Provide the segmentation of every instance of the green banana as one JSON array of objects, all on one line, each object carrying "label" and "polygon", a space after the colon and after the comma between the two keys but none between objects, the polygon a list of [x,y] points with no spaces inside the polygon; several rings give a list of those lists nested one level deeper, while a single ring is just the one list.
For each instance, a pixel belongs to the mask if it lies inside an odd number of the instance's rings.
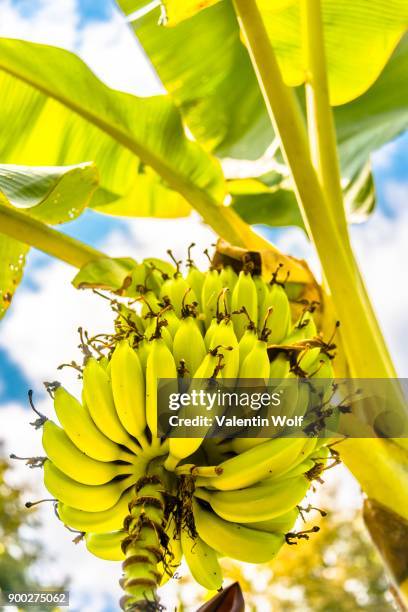
[{"label": "green banana", "polygon": [[82,532],[103,533],[122,529],[123,525],[124,519],[128,513],[128,508],[129,502],[134,498],[134,492],[130,489],[122,495],[115,505],[105,511],[93,512],[81,510],[60,502],[58,504],[57,510],[60,520],[65,524],[72,528]]},{"label": "green banana", "polygon": [[223,288],[227,288],[228,290],[225,296],[227,304],[227,308],[231,311],[231,303],[232,293],[238,279],[238,277],[232,267],[227,265],[221,269],[220,274],[220,278],[221,284]]},{"label": "green banana", "polygon": [[102,433],[115,442],[124,445],[137,455],[141,449],[135,442],[124,428],[118,416],[115,405],[109,377],[107,373],[97,360],[91,358],[87,360],[83,373],[83,398],[84,402],[88,408],[93,420]]},{"label": "green banana", "polygon": [[219,274],[217,270],[210,270],[206,275],[202,288],[201,300],[202,308],[204,315],[206,327],[208,328],[213,318],[216,314],[218,299],[219,295],[222,290],[222,285]]},{"label": "green banana", "polygon": [[113,397],[119,419],[126,431],[137,439],[142,446],[147,446],[147,441],[145,435],[146,422],[145,411],[145,382],[142,367],[137,352],[130,347],[127,341],[122,341],[116,347],[111,358],[111,380]]},{"label": "green banana", "polygon": [[[149,340],[153,340],[157,335],[157,331],[159,320],[164,321],[165,315],[159,317],[161,318],[155,318],[150,321],[146,328],[145,333],[145,337]],[[173,345],[173,340],[172,336],[170,332],[167,328],[167,326],[162,326],[160,330],[161,337],[162,337],[170,351],[172,351]]]},{"label": "green banana", "polygon": [[215,349],[216,347],[220,347],[219,352],[223,354],[223,362],[222,377],[228,379],[235,379],[238,374],[240,357],[237,338],[236,338],[233,325],[231,319],[223,319],[216,327],[212,336],[210,349]]},{"label": "green banana", "polygon": [[[194,453],[200,447],[203,437],[192,438],[170,437],[168,441],[169,443],[169,455],[164,462],[164,466],[168,471],[173,471],[180,461],[182,459]],[[191,394],[192,390],[199,392],[202,388],[207,388],[207,382],[213,375],[218,376],[217,370],[219,363],[218,353],[209,352],[204,358],[202,362],[194,374],[193,380],[189,391]],[[188,413],[189,407],[185,405],[181,414]]]},{"label": "green banana", "polygon": [[[257,326],[258,320],[258,302],[257,289],[253,279],[249,272],[242,270],[239,275],[232,294],[231,303],[232,312],[240,311],[244,306],[251,321]],[[247,326],[247,322],[242,314],[233,314],[233,319],[234,327],[237,339],[240,340],[244,333]]]},{"label": "green banana", "polygon": [[177,371],[175,362],[172,354],[162,337],[153,340],[147,361],[146,372],[146,420],[152,436],[152,444],[156,445],[160,442],[157,437],[157,391],[158,379],[174,379],[177,386]]},{"label": "green banana", "polygon": [[196,320],[191,315],[181,321],[179,328],[174,338],[173,347],[173,353],[176,364],[180,364],[183,359],[187,369],[191,376],[193,375],[206,355],[206,349],[204,341]]},{"label": "green banana", "polygon": [[269,378],[272,379],[276,379],[281,380],[289,376],[290,368],[290,364],[285,354],[284,353],[280,353],[271,361],[270,365]]},{"label": "green banana", "polygon": [[196,298],[199,307],[201,310],[201,302],[202,288],[206,275],[195,266],[194,264],[190,263],[188,272],[186,278],[187,283],[192,289]]},{"label": "green banana", "polygon": [[259,481],[268,476],[280,474],[286,470],[295,463],[302,450],[305,445],[305,439],[301,438],[291,438],[278,438],[264,441],[263,443],[221,463],[219,467],[223,470],[219,476],[208,479],[207,486],[216,488],[220,490],[229,491],[249,486]]},{"label": "green banana", "polygon": [[70,439],[78,449],[90,457],[97,460],[106,462],[119,460],[132,462],[134,459],[134,455],[124,451],[116,444],[105,436],[95,425],[87,409],[62,387],[58,387],[55,391],[54,400],[54,408],[58,418],[63,428]]},{"label": "green banana", "polygon": [[195,302],[197,302],[197,298],[193,289],[189,285],[186,279],[185,279],[180,275],[175,275],[174,277],[165,281],[162,286],[160,292],[160,297],[164,299],[164,298],[168,297],[178,318],[182,313],[182,308],[188,304],[191,305]]},{"label": "green banana", "polygon": [[207,544],[198,536],[191,538],[186,528],[181,531],[181,544],[183,553],[188,566],[193,577],[200,585],[209,590],[217,590],[221,588],[222,584],[222,571],[218,559],[216,551],[212,547]]},{"label": "green banana", "polygon": [[118,463],[99,461],[91,458],[80,451],[73,443],[67,435],[64,430],[48,419],[44,424],[43,428],[42,443],[47,455],[52,461],[54,465],[66,475],[80,483],[84,484],[95,485],[105,484],[120,475],[130,475],[134,470],[134,466],[127,463]]},{"label": "green banana", "polygon": [[211,491],[199,488],[195,490],[195,496],[208,502],[214,511],[225,520],[240,523],[247,523],[272,519],[285,513],[301,502],[310,486],[310,482],[303,474],[292,479],[258,484],[247,488],[231,491]]},{"label": "green banana", "polygon": [[260,310],[261,316],[260,320],[263,321],[270,308],[271,310],[268,319],[267,326],[270,331],[268,342],[272,344],[278,344],[288,335],[291,322],[291,313],[289,301],[286,293],[282,286],[276,283],[274,283],[267,288]]},{"label": "green banana", "polygon": [[137,482],[138,476],[132,475],[120,480],[114,480],[106,484],[100,485],[89,485],[81,484],[68,477],[62,472],[48,459],[44,464],[44,483],[49,492],[57,499],[64,503],[80,510],[95,512],[106,510],[115,505],[124,491]]},{"label": "green banana", "polygon": [[247,356],[255,345],[258,339],[257,333],[255,328],[251,325],[249,325],[243,335],[239,342],[239,349],[240,363],[242,364]]},{"label": "green banana", "polygon": [[287,533],[292,530],[294,526],[299,515],[299,511],[297,507],[296,507],[283,514],[271,519],[263,521],[251,522],[250,527],[257,530],[270,532],[273,533]]},{"label": "green banana", "polygon": [[125,555],[122,550],[121,545],[122,541],[126,538],[126,533],[123,531],[116,531],[118,532],[106,533],[85,533],[85,543],[88,550],[90,552],[97,557],[110,561],[122,561],[125,559]]},{"label": "green banana", "polygon": [[193,510],[196,529],[201,538],[211,547],[220,553],[243,562],[254,563],[263,563],[272,560],[279,551],[285,540],[284,535],[260,531],[238,524],[229,522],[222,519],[212,512],[203,508],[199,502],[193,499]]},{"label": "green banana", "polygon": [[265,341],[261,340],[257,340],[254,345],[251,351],[250,351],[241,365],[239,371],[239,378],[244,379],[269,379],[270,368],[270,364],[267,351],[267,345]]}]

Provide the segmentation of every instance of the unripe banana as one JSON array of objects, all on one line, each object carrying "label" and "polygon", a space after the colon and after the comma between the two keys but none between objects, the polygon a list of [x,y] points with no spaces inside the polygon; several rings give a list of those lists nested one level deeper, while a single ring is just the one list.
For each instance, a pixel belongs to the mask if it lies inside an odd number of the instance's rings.
[{"label": "unripe banana", "polygon": [[[294,344],[298,342],[304,342],[309,339],[314,339],[317,335],[317,329],[311,313],[306,311],[300,318],[294,327],[288,338],[284,340],[284,344]],[[318,365],[318,359],[320,352],[320,348],[305,348],[305,350],[299,354],[298,361],[301,368],[308,374],[317,369]]]},{"label": "unripe banana", "polygon": [[267,351],[267,344],[262,340],[257,340],[252,349],[248,354],[240,367],[239,374],[239,378],[244,379],[269,379],[270,368],[270,364]]},{"label": "unripe banana", "polygon": [[225,296],[227,302],[227,306],[230,311],[231,309],[231,305],[232,293],[236,284],[238,277],[232,267],[227,265],[228,266],[223,267],[220,273],[220,277],[221,283],[223,288],[227,288],[228,290]]},{"label": "unripe banana", "polygon": [[219,274],[217,270],[210,270],[206,275],[202,288],[201,300],[202,308],[205,318],[206,327],[208,328],[213,318],[216,314],[218,299],[220,293],[222,289],[222,285]]},{"label": "unripe banana", "polygon": [[239,347],[240,363],[242,364],[247,356],[255,345],[258,339],[256,329],[251,326],[247,328],[239,342]]},{"label": "unripe banana", "polygon": [[[238,342],[235,334],[233,325],[231,320],[225,319],[219,323],[215,329],[212,337],[210,349],[214,349],[219,346],[220,347],[219,351],[224,357],[223,362],[222,377],[228,379],[235,379],[238,374],[240,357],[239,353]],[[222,349],[227,346],[228,350]]]},{"label": "unripe banana", "polygon": [[[179,328],[180,324],[180,320],[172,308],[164,312],[161,316],[162,320],[167,320],[167,326],[165,327],[166,331],[170,334],[171,338],[174,339],[176,333]],[[171,343],[169,347],[171,349]],[[154,333],[154,330],[151,331]]]},{"label": "unripe banana", "polygon": [[181,540],[182,550],[188,566],[194,579],[202,586],[209,590],[217,590],[221,588],[222,584],[222,571],[218,559],[216,551],[212,547],[207,544],[198,536],[191,538],[186,528],[181,531]]},{"label": "unripe banana", "polygon": [[140,362],[143,372],[147,371],[146,370],[147,361],[148,355],[150,351],[151,345],[151,343],[145,339],[143,339],[138,342],[137,346],[134,350],[136,351],[137,355],[139,358]]},{"label": "unripe banana", "polygon": [[188,284],[192,289],[199,307],[201,310],[201,303],[202,289],[203,285],[206,275],[195,266],[192,263],[189,268],[186,280]]},{"label": "unripe banana", "polygon": [[116,531],[118,532],[106,533],[86,533],[85,538],[86,548],[94,555],[102,559],[110,561],[120,561],[124,560],[125,556],[120,545],[127,535],[124,531]]},{"label": "unripe banana", "polygon": [[[232,312],[241,310],[244,306],[249,317],[254,324],[257,325],[258,319],[258,302],[256,286],[250,273],[242,270],[239,275],[238,280],[235,286],[232,294],[231,303]],[[245,314],[234,314],[233,317],[234,328],[238,340],[241,339],[246,329],[248,323]]]},{"label": "unripe banana", "polygon": [[159,379],[174,379],[177,386],[177,371],[175,362],[171,352],[162,337],[153,340],[147,361],[146,372],[146,418],[152,437],[152,444],[157,445],[159,441],[157,437],[157,387]]},{"label": "unripe banana", "polygon": [[44,483],[49,492],[57,499],[68,505],[81,510],[96,512],[106,510],[115,505],[124,491],[133,485],[137,481],[138,477],[134,475],[128,476],[121,480],[114,480],[106,484],[92,486],[78,483],[61,472],[51,461],[47,460],[44,464]]},{"label": "unripe banana", "polygon": [[196,320],[191,315],[181,321],[179,328],[174,338],[173,347],[173,353],[177,366],[183,359],[191,377],[193,375],[206,355],[206,349],[204,341]]},{"label": "unripe banana", "polygon": [[281,380],[289,376],[290,368],[290,364],[285,353],[280,353],[271,361],[270,365],[269,378],[272,379],[276,379]]},{"label": "unripe banana", "polygon": [[221,463],[219,467],[224,471],[217,477],[208,479],[207,486],[222,490],[229,491],[249,486],[259,481],[268,476],[280,474],[295,463],[305,444],[305,439],[299,438],[275,438],[277,439],[267,440],[263,443],[243,453]]},{"label": "unripe banana", "polygon": [[[147,326],[145,332],[145,336],[149,341],[155,338],[157,334],[157,330],[159,322],[158,318],[153,318]],[[167,328],[167,326],[162,326],[160,330],[161,337],[162,337],[171,352],[173,348],[173,340],[172,336],[170,332]],[[164,316],[159,320],[163,320],[165,318]]]},{"label": "unripe banana", "polygon": [[87,360],[83,373],[83,396],[84,402],[88,408],[93,420],[102,433],[115,442],[123,445],[130,449],[137,454],[141,448],[135,443],[124,428],[118,417],[115,405],[110,382],[108,375],[99,362],[92,358]]},{"label": "unripe banana", "polygon": [[209,349],[214,346],[213,341],[212,343],[213,336],[218,326],[218,321],[216,317],[214,317],[211,321],[210,325],[209,325],[204,337],[205,345],[207,350],[211,350]]},{"label": "unripe banana", "polygon": [[141,314],[142,321],[145,328],[147,327],[150,322],[152,316],[153,316],[159,312],[161,308],[161,302],[154,292],[149,290],[144,293],[140,298],[142,303]]},{"label": "unripe banana", "polygon": [[203,508],[197,501],[193,500],[193,510],[196,529],[201,538],[211,547],[220,553],[243,562],[254,563],[263,563],[269,561],[275,557],[285,540],[284,535],[280,534],[270,533],[252,529],[242,525],[225,521],[212,512]]},{"label": "unripe banana", "polygon": [[59,501],[57,511],[61,521],[73,529],[83,532],[102,533],[120,530],[123,526],[124,519],[128,513],[128,506],[130,502],[134,497],[134,492],[130,489],[123,494],[115,505],[106,510],[98,512],[93,512],[80,510]]},{"label": "unripe banana", "polygon": [[281,285],[274,283],[267,291],[264,298],[261,309],[262,316],[261,321],[267,315],[268,309],[272,309],[268,319],[267,326],[270,331],[268,339],[268,343],[273,344],[278,344],[288,335],[291,322],[291,314],[289,301],[285,291]]},{"label": "unripe banana", "polygon": [[266,313],[267,309],[264,310],[264,302],[269,291],[269,287],[264,281],[261,276],[257,275],[252,277],[256,287],[257,293],[258,315],[258,321],[261,322],[264,320]]},{"label": "unripe banana", "polygon": [[[164,463],[164,467],[170,471],[174,470],[180,460],[192,454],[198,449],[202,442],[202,437],[193,438],[169,437],[169,455]],[[220,361],[219,354],[210,352],[204,358],[202,362],[194,374],[189,393],[194,390],[198,392],[203,388],[207,388],[208,380],[214,376],[216,377],[219,375],[218,368]],[[181,416],[189,412],[189,406],[184,406],[179,410]]]},{"label": "unripe banana", "polygon": [[163,298],[168,297],[178,318],[182,313],[182,309],[183,305],[192,304],[198,300],[193,289],[189,285],[187,281],[180,275],[178,275],[173,278],[166,280],[162,286],[160,292],[160,296]]},{"label": "unripe banana", "polygon": [[235,453],[239,454],[245,452],[250,449],[262,444],[267,440],[264,438],[237,438],[232,439],[230,443],[230,447]]},{"label": "unripe banana", "polygon": [[111,377],[112,391],[117,413],[122,424],[126,431],[137,439],[143,447],[147,444],[145,433],[146,424],[145,409],[145,383],[143,371],[137,353],[132,349],[126,341],[122,341],[116,347],[111,358]]},{"label": "unripe banana", "polygon": [[71,395],[62,387],[58,387],[55,392],[54,401],[54,407],[58,418],[63,428],[70,439],[77,447],[81,451],[92,458],[101,461],[134,461],[134,456],[127,452],[123,451],[120,447],[105,436],[95,425],[87,409],[83,406]]},{"label": "unripe banana", "polygon": [[261,482],[251,487],[232,491],[211,491],[200,488],[196,489],[195,496],[208,502],[214,511],[225,520],[240,523],[247,523],[272,519],[287,512],[301,502],[310,486],[310,482],[303,474],[292,479],[265,483]]},{"label": "unripe banana", "polygon": [[299,515],[299,511],[297,507],[296,507],[283,514],[271,519],[265,521],[251,522],[250,527],[257,530],[270,532],[271,533],[287,533],[292,530],[294,526]]},{"label": "unripe banana", "polygon": [[64,430],[48,419],[44,424],[43,429],[42,443],[47,455],[52,461],[54,465],[66,475],[80,483],[84,484],[95,485],[105,484],[120,475],[130,475],[134,470],[134,466],[127,463],[118,463],[99,461],[91,458],[80,451],[69,438]]}]

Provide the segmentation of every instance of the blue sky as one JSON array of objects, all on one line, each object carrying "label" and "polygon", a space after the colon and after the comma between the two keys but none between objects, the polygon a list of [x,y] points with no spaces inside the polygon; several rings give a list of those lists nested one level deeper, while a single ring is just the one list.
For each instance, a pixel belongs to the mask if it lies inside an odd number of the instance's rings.
[{"label": "blue sky", "polygon": [[[38,252],[30,251],[25,276],[10,311],[0,326],[0,428],[10,450],[16,452],[23,447],[33,454],[41,454],[40,437],[35,438],[27,425],[28,417],[26,396],[28,388],[34,388],[42,410],[50,410],[41,387],[41,381],[55,378],[56,365],[74,357],[77,343],[75,331],[80,323],[103,332],[111,317],[97,300],[84,292],[76,292],[70,285],[74,270]],[[0,35],[15,36],[65,46],[79,52],[98,74],[113,86],[136,92],[157,93],[159,86],[110,0],[0,0]],[[408,134],[373,155],[373,168],[377,187],[378,203],[376,211],[366,223],[352,228],[353,243],[393,356],[400,372],[408,377],[408,350],[405,339],[408,320],[408,298],[406,294],[405,265],[408,258],[406,233],[408,219],[406,169],[403,162],[408,158]],[[67,233],[115,256],[128,255],[138,258],[153,254],[164,255],[167,247],[178,248],[188,235],[205,247],[214,240],[211,232],[202,226],[197,217],[177,221],[117,220],[88,211],[81,217],[61,229]],[[57,563],[46,565],[47,576],[58,576],[69,567],[75,596],[81,600],[80,612],[101,612],[116,608],[107,602],[116,597],[118,567],[98,561],[79,549],[74,550],[61,526],[51,520],[47,522],[43,536],[48,552],[57,556],[62,549],[65,565]],[[270,231],[274,241],[282,250],[307,259],[312,265],[316,265],[316,258],[299,229]],[[123,58],[131,54],[139,69],[131,71],[138,74],[137,82],[129,75]],[[93,587],[88,604],[82,598],[90,589],[87,571],[100,579]],[[70,387],[76,384],[75,377],[67,372],[63,372]]]}]

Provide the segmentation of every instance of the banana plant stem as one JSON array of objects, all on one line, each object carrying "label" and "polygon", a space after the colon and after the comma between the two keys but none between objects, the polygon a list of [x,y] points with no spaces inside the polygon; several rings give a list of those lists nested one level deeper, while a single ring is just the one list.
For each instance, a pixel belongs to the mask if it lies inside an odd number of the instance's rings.
[{"label": "banana plant stem", "polygon": [[302,36],[304,54],[306,62],[306,83],[305,87],[310,149],[313,164],[330,207],[337,222],[340,233],[348,245],[349,241],[346,218],[344,208],[334,122],[329,100],[329,95],[322,21],[320,0],[301,0]]},{"label": "banana plant stem", "polygon": [[335,304],[337,315],[341,322],[347,357],[353,377],[394,377],[395,373],[391,360],[380,341],[377,323],[369,315],[371,307],[361,283],[356,264],[343,240],[337,224],[323,192],[310,157],[307,133],[302,114],[292,90],[284,84],[278,64],[255,0],[233,0],[246,39],[253,64],[274,128],[280,139],[283,153],[294,180],[296,193],[305,224],[314,243]]},{"label": "banana plant stem", "polygon": [[[324,42],[323,19],[321,0],[301,0],[300,7],[303,49],[306,68],[306,81],[305,85],[310,154],[322,189],[344,245],[349,253],[350,262],[355,263],[349,236],[344,206],[333,113],[330,105],[328,77]],[[372,330],[377,336],[377,341],[381,344],[383,352],[387,355],[387,349],[382,335],[377,324],[374,311],[371,305],[364,282],[356,265],[354,270],[358,276],[362,291],[365,295],[367,310],[367,315],[372,321]]]},{"label": "banana plant stem", "polygon": [[11,207],[0,203],[0,232],[19,241],[34,247],[75,267],[80,268],[89,262],[106,256],[105,254],[77,240],[49,227],[43,223]]}]

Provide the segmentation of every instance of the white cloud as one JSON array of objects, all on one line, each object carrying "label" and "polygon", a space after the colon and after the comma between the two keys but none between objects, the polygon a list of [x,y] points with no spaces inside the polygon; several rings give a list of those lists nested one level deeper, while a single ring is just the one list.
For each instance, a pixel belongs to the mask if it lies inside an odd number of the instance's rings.
[{"label": "white cloud", "polygon": [[399,376],[404,377],[408,376],[408,349],[405,339],[405,334],[408,324],[408,293],[405,279],[406,275],[405,265],[408,258],[408,244],[406,234],[406,230],[408,223],[408,211],[405,205],[408,184],[391,182],[385,186],[386,202],[395,212],[395,216],[391,218],[387,217],[378,210],[374,214],[364,225],[352,227],[352,233],[353,243],[372,301],[398,372]]},{"label": "white cloud", "polygon": [[372,162],[374,169],[381,170],[387,170],[391,168],[394,158],[399,149],[399,144],[398,140],[388,143],[379,149],[373,152],[372,157]]},{"label": "white cloud", "polygon": [[57,2],[50,0],[39,0],[34,11],[29,10],[26,16],[18,10],[12,0],[3,0],[0,5],[0,35],[4,37],[17,38],[59,46],[69,49],[73,49],[76,43],[79,20],[76,0],[64,0]]},{"label": "white cloud", "polygon": [[115,11],[109,20],[101,22],[92,22],[88,24],[80,31],[77,52],[88,64],[95,73],[110,86],[131,93],[144,96],[161,94],[165,91],[150,63],[145,56],[141,47],[130,28],[121,15]]},{"label": "white cloud", "polygon": [[91,21],[81,26],[77,0],[40,0],[34,10],[26,12],[18,10],[11,0],[1,0],[0,5],[0,36],[14,38],[18,38],[34,42],[59,46],[78,53],[97,75],[111,87],[139,95],[153,95],[163,93],[163,89],[152,67],[126,21],[118,10],[114,9],[110,18],[103,21]]}]

